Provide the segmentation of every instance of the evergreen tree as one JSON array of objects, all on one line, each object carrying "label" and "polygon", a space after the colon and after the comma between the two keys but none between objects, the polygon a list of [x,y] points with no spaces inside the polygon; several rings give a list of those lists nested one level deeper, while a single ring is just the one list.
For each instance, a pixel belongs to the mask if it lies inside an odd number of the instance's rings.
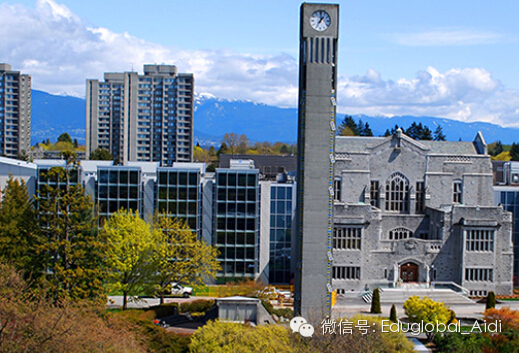
[{"label": "evergreen tree", "polygon": [[216,152],[216,156],[220,157],[220,154],[227,154],[228,152],[228,148],[226,143],[224,142],[222,142],[220,147],[218,151]]},{"label": "evergreen tree", "polygon": [[396,323],[397,322],[398,322],[397,312],[395,304],[393,304],[390,310],[390,313],[389,320]]},{"label": "evergreen tree", "polygon": [[113,157],[109,150],[105,148],[98,148],[92,152],[89,157],[90,160],[113,160]]},{"label": "evergreen tree", "polygon": [[497,142],[496,140],[494,151],[494,156],[496,156],[503,152],[503,148],[502,144],[500,140],[498,140]]},{"label": "evergreen tree", "polygon": [[3,261],[12,263],[18,269],[24,269],[28,272],[35,246],[37,228],[35,226],[35,213],[27,191],[27,186],[23,180],[21,181],[10,176],[2,192],[0,207],[0,257]]},{"label": "evergreen tree", "polygon": [[78,140],[76,139],[74,139],[74,147],[77,149],[79,146]]},{"label": "evergreen tree", "polygon": [[486,300],[486,310],[495,308],[496,303],[496,299],[495,294],[493,291],[489,291]]},{"label": "evergreen tree", "polygon": [[358,136],[359,134],[358,126],[354,119],[351,116],[347,115],[340,124],[337,129],[337,134],[340,136]]},{"label": "evergreen tree", "polygon": [[511,147],[510,151],[511,161],[519,161],[519,144],[517,144],[514,142]]},{"label": "evergreen tree", "polygon": [[434,132],[433,137],[434,135],[433,140],[438,141],[444,141],[446,140],[446,136],[443,133],[443,131],[441,125],[438,125]]},{"label": "evergreen tree", "polygon": [[373,136],[373,133],[371,129],[370,128],[369,124],[366,122],[363,126],[361,132],[360,131],[360,136]]},{"label": "evergreen tree", "polygon": [[78,163],[74,152],[63,152],[66,162],[66,167],[53,167],[42,177],[48,180],[43,184],[35,197],[37,203],[40,228],[40,237],[35,256],[41,271],[45,276],[44,280],[54,301],[58,301],[63,297],[96,299],[103,293],[102,280],[104,276],[103,270],[103,243],[99,237],[93,212],[94,208],[90,197],[86,196],[83,187],[78,181]]},{"label": "evergreen tree", "polygon": [[73,140],[72,139],[68,133],[63,133],[58,137],[57,142],[66,142],[72,144],[73,144]]},{"label": "evergreen tree", "polygon": [[378,314],[382,312],[381,309],[380,296],[380,292],[379,288],[375,288],[374,292],[373,290],[373,295],[371,305],[370,313],[373,313]]},{"label": "evergreen tree", "polygon": [[385,131],[384,137],[386,137],[394,135],[399,128],[399,126],[395,124],[395,125],[391,130],[387,129],[386,128],[386,133]]},{"label": "evergreen tree", "polygon": [[433,140],[433,136],[432,132],[427,126],[423,126],[422,130],[421,131],[419,140]]}]

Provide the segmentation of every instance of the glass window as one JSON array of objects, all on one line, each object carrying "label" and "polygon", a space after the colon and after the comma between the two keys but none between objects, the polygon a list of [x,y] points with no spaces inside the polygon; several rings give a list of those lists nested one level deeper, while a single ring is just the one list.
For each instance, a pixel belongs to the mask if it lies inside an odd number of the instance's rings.
[{"label": "glass window", "polygon": [[133,184],[138,184],[138,171],[130,171],[130,183]]},{"label": "glass window", "polygon": [[133,199],[137,199],[138,197],[138,187],[136,186],[131,186],[130,189],[130,198]]},{"label": "glass window", "polygon": [[386,211],[408,212],[409,208],[409,183],[407,178],[403,174],[396,172],[389,177],[386,182]]},{"label": "glass window", "polygon": [[118,197],[118,193],[117,186],[115,185],[111,185],[109,189],[109,197],[112,199],[117,199]]},{"label": "glass window", "polygon": [[228,176],[228,185],[231,186],[236,186],[236,174],[232,173],[229,173]]},{"label": "glass window", "polygon": [[226,174],[224,173],[219,173],[218,176],[218,185],[221,186],[226,186],[227,182]]},{"label": "glass window", "polygon": [[459,180],[453,182],[453,202],[456,203],[462,203],[462,182]]},{"label": "glass window", "polygon": [[[167,185],[167,172],[161,171],[159,173],[159,184],[165,185],[166,183]],[[124,172],[121,172],[121,183],[122,181],[122,177],[123,177],[122,173]]]},{"label": "glass window", "polygon": [[168,188],[168,195],[170,200],[176,200],[177,198],[177,190],[176,186],[171,186],[171,184]]},{"label": "glass window", "polygon": [[188,199],[191,200],[197,200],[197,187],[189,187],[188,192]]},{"label": "glass window", "polygon": [[177,173],[172,171],[170,171],[169,174],[169,184],[172,185],[176,185],[177,183]]},{"label": "glass window", "polygon": [[110,170],[109,173],[109,183],[112,184],[117,184],[118,182],[118,171],[116,170]]},{"label": "glass window", "polygon": [[244,174],[239,174],[238,177],[238,186],[244,186],[242,187],[246,186],[246,175]]},{"label": "glass window", "polygon": [[187,185],[187,173],[185,172],[179,172],[179,185]]},{"label": "glass window", "polygon": [[195,172],[190,172],[189,175],[189,184],[191,185],[195,185],[199,184],[197,182],[197,173]]},{"label": "glass window", "polygon": [[99,183],[106,184],[108,181],[108,171],[106,170],[100,170],[98,174],[99,179]]},{"label": "glass window", "polygon": [[100,185],[99,188],[99,198],[107,198],[108,194],[108,187],[105,185]]},{"label": "glass window", "polygon": [[121,170],[119,176],[121,185],[122,184],[127,184],[128,182],[128,171],[124,170]]},{"label": "glass window", "polygon": [[277,190],[277,199],[285,199],[285,188],[283,187],[278,187]]},{"label": "glass window", "polygon": [[257,182],[256,184],[256,174],[248,174],[247,179],[247,186],[256,186]]}]

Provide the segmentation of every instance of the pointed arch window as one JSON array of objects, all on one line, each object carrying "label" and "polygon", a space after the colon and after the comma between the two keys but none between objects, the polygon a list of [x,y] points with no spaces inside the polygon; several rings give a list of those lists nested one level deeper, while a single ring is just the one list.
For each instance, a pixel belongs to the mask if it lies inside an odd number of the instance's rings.
[{"label": "pointed arch window", "polygon": [[398,240],[407,239],[413,237],[413,232],[406,228],[401,228],[403,227],[399,228],[396,228],[390,231],[389,234],[389,240]]},{"label": "pointed arch window", "polygon": [[386,211],[409,212],[409,182],[407,178],[400,172],[396,172],[391,175],[386,181]]}]

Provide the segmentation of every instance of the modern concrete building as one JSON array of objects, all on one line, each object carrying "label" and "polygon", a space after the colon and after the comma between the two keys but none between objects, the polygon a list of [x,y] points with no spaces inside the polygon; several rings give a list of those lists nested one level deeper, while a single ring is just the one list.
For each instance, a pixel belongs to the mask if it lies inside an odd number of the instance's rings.
[{"label": "modern concrete building", "polygon": [[216,168],[214,187],[213,232],[213,244],[217,246],[220,252],[218,259],[221,263],[222,269],[218,276],[223,279],[246,278],[255,278],[264,271],[260,266],[260,200],[259,173],[258,169],[244,168],[232,168],[228,169]]},{"label": "modern concrete building", "polygon": [[513,233],[512,240],[513,244],[514,260],[513,264],[514,286],[517,286],[519,282],[519,202],[519,162],[513,161],[506,162],[502,161],[492,161],[494,172],[494,205],[500,205],[506,210],[512,212],[513,226]]},{"label": "modern concrete building", "polygon": [[[219,248],[222,271],[216,276],[219,282],[246,278],[259,279],[268,284],[270,273],[276,283],[288,284],[293,272],[293,266],[291,250],[293,240],[291,236],[295,211],[295,184],[259,180],[259,172],[251,161],[232,161],[232,168],[218,168],[215,173],[206,173],[204,163],[174,163],[172,167],[160,167],[158,162],[129,162],[125,165],[114,165],[113,161],[82,160],[78,170],[73,170],[68,183],[81,184],[94,203],[100,227],[111,214],[121,209],[138,211],[145,221],[151,222],[154,214],[161,212],[186,221],[189,226],[202,239]],[[66,160],[37,159],[32,163],[0,157],[0,187],[5,187],[9,174],[26,181],[30,196],[39,191],[45,192],[45,186],[64,187],[66,182],[48,172],[55,167],[66,167]]]},{"label": "modern concrete building", "polygon": [[110,151],[115,160],[125,164],[129,161],[149,161],[159,162],[161,166],[170,166],[175,162],[191,162],[192,156],[194,97],[194,79],[192,74],[177,73],[177,67],[170,65],[144,65],[144,76],[135,72],[113,73],[104,73],[104,81],[87,80],[86,87],[86,146],[87,156],[98,148],[104,148]]},{"label": "modern concrete building", "polygon": [[20,154],[28,153],[30,149],[31,127],[31,77],[26,74],[22,74],[18,71],[13,71],[11,65],[4,63],[0,63],[0,155],[15,158]]},{"label": "modern concrete building", "polygon": [[427,141],[415,141],[398,130],[395,135],[387,137],[336,137],[334,182],[335,194],[339,194],[334,203],[334,219],[332,253],[332,286],[340,293],[378,287],[394,287],[406,282],[463,287],[473,295],[485,295],[490,291],[500,294],[510,294],[512,290],[512,214],[494,205],[491,162],[483,136],[479,133],[473,142]]},{"label": "modern concrete building", "polygon": [[302,3],[300,15],[299,103],[298,118],[298,154],[297,199],[298,210],[297,255],[294,308],[296,312],[312,322],[331,315],[331,267],[332,255],[331,250],[333,219],[333,174],[336,110],[338,33],[339,5]]}]

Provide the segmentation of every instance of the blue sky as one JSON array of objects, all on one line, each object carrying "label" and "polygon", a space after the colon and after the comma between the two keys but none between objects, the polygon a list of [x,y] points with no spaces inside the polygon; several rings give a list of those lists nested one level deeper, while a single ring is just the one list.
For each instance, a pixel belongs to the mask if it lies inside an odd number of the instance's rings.
[{"label": "blue sky", "polygon": [[[103,73],[109,71],[141,71],[144,63],[164,63],[177,65],[182,72],[194,72],[197,94],[209,94],[220,98],[249,100],[284,107],[295,107],[297,100],[297,69],[300,1],[284,0],[245,1],[241,0],[157,0],[139,1],[13,0],[0,4],[0,61],[12,64],[13,68],[32,75],[34,88],[50,92],[85,96],[85,78],[102,78]],[[340,1],[339,78],[338,104],[340,113],[379,115],[428,115],[467,121],[487,121],[509,126],[519,126],[519,20],[519,1],[415,1]]]}]

